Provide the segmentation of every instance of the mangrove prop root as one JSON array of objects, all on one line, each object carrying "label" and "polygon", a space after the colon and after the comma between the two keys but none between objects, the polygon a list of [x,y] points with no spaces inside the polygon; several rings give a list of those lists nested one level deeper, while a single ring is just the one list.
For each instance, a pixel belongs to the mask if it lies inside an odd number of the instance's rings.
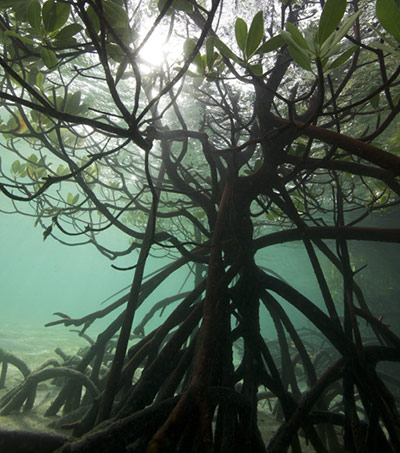
[{"label": "mangrove prop root", "polygon": [[6,452],[19,453],[49,453],[53,452],[64,444],[69,439],[64,436],[45,433],[41,433],[15,430],[11,431],[8,431],[0,429],[0,451],[6,453]]},{"label": "mangrove prop root", "polygon": [[[1,348],[0,349],[0,362],[3,366],[2,370],[7,370],[6,364],[10,363],[16,367],[21,373],[25,379],[31,372],[31,371],[24,361],[13,354],[10,353]],[[2,371],[1,379],[0,384],[0,388],[4,387],[6,376],[6,371]]]},{"label": "mangrove prop root", "polygon": [[178,401],[179,397],[173,397],[123,418],[112,421],[104,422],[81,439],[73,441],[66,442],[64,446],[57,451],[60,453],[84,453],[91,451],[98,453],[105,453],[125,451],[125,447],[136,440],[139,436],[152,434],[164,421]]},{"label": "mangrove prop root", "polygon": [[98,394],[98,390],[91,380],[84,374],[69,368],[58,367],[54,368],[46,369],[31,373],[17,391],[2,409],[1,415],[7,415],[12,411],[19,410],[23,403],[30,398],[30,395],[34,394],[38,383],[42,381],[59,377],[66,377],[70,379],[76,380],[80,383],[85,386],[94,399]]}]

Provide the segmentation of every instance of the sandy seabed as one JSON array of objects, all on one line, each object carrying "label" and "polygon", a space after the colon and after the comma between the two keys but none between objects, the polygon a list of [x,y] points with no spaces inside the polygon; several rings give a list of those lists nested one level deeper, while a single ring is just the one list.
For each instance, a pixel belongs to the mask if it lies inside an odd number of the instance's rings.
[{"label": "sandy seabed", "polygon": [[[75,355],[81,348],[89,345],[86,340],[64,327],[53,327],[35,326],[22,324],[18,326],[14,323],[3,323],[0,327],[0,346],[3,350],[16,356],[24,361],[31,371],[35,370],[44,362],[49,359],[54,359],[61,363],[62,359],[55,353],[55,349],[60,348],[66,355]],[[4,416],[0,415],[0,429],[51,432],[68,435],[68,431],[51,428],[46,426],[59,417],[48,417],[44,415],[48,407],[61,389],[48,380],[38,384],[37,394],[32,411],[20,412]],[[0,398],[23,381],[23,376],[18,369],[9,364],[8,367],[5,388],[0,389]]]},{"label": "sandy seabed", "polygon": [[[48,359],[55,359],[61,363],[60,357],[56,354],[55,349],[60,347],[66,355],[76,355],[80,349],[89,345],[86,340],[64,327],[47,327],[23,325],[17,327],[13,324],[4,324],[0,329],[0,348],[16,356],[24,361],[32,372]],[[0,429],[55,433],[67,436],[71,433],[67,430],[47,426],[61,417],[59,415],[51,417],[45,416],[46,411],[61,389],[50,380],[39,383],[34,405],[31,411],[14,413],[4,416],[0,415]],[[266,443],[273,436],[280,425],[268,412],[268,404],[260,402],[259,425],[261,433]],[[23,381],[23,376],[15,366],[9,365],[6,380],[6,387],[0,390],[0,398]],[[310,446],[305,444],[305,440],[301,438],[303,452],[310,453],[315,451]]]}]

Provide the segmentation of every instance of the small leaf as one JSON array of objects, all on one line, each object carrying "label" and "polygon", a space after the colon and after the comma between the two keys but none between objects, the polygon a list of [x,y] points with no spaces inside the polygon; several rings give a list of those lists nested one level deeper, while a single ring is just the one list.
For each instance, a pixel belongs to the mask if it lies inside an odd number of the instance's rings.
[{"label": "small leaf", "polygon": [[241,18],[237,18],[235,24],[235,34],[237,43],[239,48],[244,52],[245,52],[247,39],[247,25],[245,21]]},{"label": "small leaf", "polygon": [[129,18],[126,10],[122,7],[113,2],[109,1],[103,1],[103,7],[104,17],[111,26],[116,29],[126,27],[129,23]]},{"label": "small leaf", "polygon": [[69,204],[73,204],[74,195],[73,197],[72,193],[68,193],[67,199],[67,203]]},{"label": "small leaf", "polygon": [[15,174],[17,174],[19,171],[21,167],[21,164],[19,160],[17,160],[13,162],[11,166],[11,171]]},{"label": "small leaf", "polygon": [[6,9],[13,6],[14,0],[0,0],[0,10]]},{"label": "small leaf", "polygon": [[127,72],[126,70],[128,66],[128,57],[125,55],[123,59],[118,66],[115,78],[115,82],[116,84],[122,79],[123,79]]},{"label": "small leaf", "polygon": [[[396,49],[385,44],[381,42],[375,41],[374,41],[369,44],[372,48],[379,49],[390,54],[395,54],[397,49]],[[400,56],[400,52],[398,52],[399,54]]]},{"label": "small leaf", "polygon": [[50,226],[46,228],[46,229],[43,233],[43,240],[44,242],[51,233],[52,233],[53,224],[54,223],[50,224]]},{"label": "small leaf", "polygon": [[[171,5],[168,9],[166,13],[168,15],[170,15],[174,9],[177,10],[183,11],[190,14],[193,10],[193,6],[191,4],[188,0],[174,0]],[[167,0],[159,0],[158,3],[158,8],[160,12],[162,11],[166,4]]]},{"label": "small leaf", "polygon": [[83,28],[80,24],[76,23],[72,23],[72,24],[67,25],[58,32],[54,37],[55,39],[60,40],[67,40],[71,38],[76,34],[82,30]]},{"label": "small leaf", "polygon": [[211,37],[206,40],[206,55],[207,67],[211,70],[213,66],[215,59],[214,42],[214,38]]},{"label": "small leaf", "polygon": [[[374,110],[378,110],[380,102],[380,92],[379,92],[373,96],[373,97],[369,99],[369,101],[371,105]],[[370,90],[370,95],[379,87],[377,86],[374,87],[374,88]]]},{"label": "small leaf", "polygon": [[173,3],[173,7],[177,10],[183,11],[190,14],[193,11],[193,7],[191,3],[187,0],[174,0]]},{"label": "small leaf", "polygon": [[370,103],[374,110],[378,110],[379,109],[380,101],[380,93],[378,93],[378,94],[374,96],[370,99]]},{"label": "small leaf", "polygon": [[41,17],[41,6],[38,0],[31,0],[28,4],[26,14],[27,12],[27,19],[29,23],[32,27],[38,34],[40,33]]},{"label": "small leaf", "polygon": [[342,47],[340,43],[337,44],[329,49],[329,51],[325,53],[320,55],[321,60],[326,60],[332,56],[340,53],[342,49]]},{"label": "small leaf", "polygon": [[[196,41],[190,38],[187,38],[184,43],[183,50],[184,56],[187,58],[191,55],[196,45]],[[197,68],[200,73],[204,73],[203,61],[199,52],[197,52],[192,62]]]},{"label": "small leaf", "polygon": [[393,36],[396,40],[400,42],[400,7],[396,4],[395,0],[377,0],[376,5],[376,15],[379,21],[385,30]]},{"label": "small leaf", "polygon": [[6,9],[11,7],[15,15],[15,19],[19,21],[24,19],[26,14],[26,7],[27,1],[25,0],[1,0],[0,3],[0,10],[2,9]]},{"label": "small leaf", "polygon": [[255,52],[257,54],[262,54],[270,52],[276,50],[281,47],[285,44],[285,42],[281,35],[278,35],[271,38],[262,44]]},{"label": "small leaf", "polygon": [[7,36],[10,36],[18,39],[24,43],[27,44],[35,45],[36,43],[35,41],[31,39],[21,35],[11,30],[7,30],[3,33]]},{"label": "small leaf", "polygon": [[108,56],[117,62],[120,63],[122,62],[125,56],[124,52],[119,45],[115,44],[106,44],[106,47]]},{"label": "small leaf", "polygon": [[43,5],[42,12],[43,24],[45,29],[48,33],[53,32],[60,29],[64,25],[68,19],[70,12],[70,5],[67,3],[56,2],[53,0],[47,0]]},{"label": "small leaf", "polygon": [[261,76],[263,73],[263,68],[262,64],[254,64],[249,66],[249,70],[252,71],[250,72],[257,76]]},{"label": "small leaf", "polygon": [[249,59],[252,56],[259,45],[262,39],[264,32],[264,28],[263,11],[259,11],[254,17],[250,26],[247,38],[246,49],[246,54]]},{"label": "small leaf", "polygon": [[68,95],[65,107],[65,112],[70,113],[74,113],[75,115],[79,108],[81,97],[81,92],[79,89],[78,91],[71,95],[71,94]]},{"label": "small leaf", "polygon": [[347,0],[327,0],[324,6],[321,16],[319,24],[317,37],[320,44],[322,44],[335,30],[339,24],[343,17],[346,9],[347,4]]},{"label": "small leaf", "polygon": [[100,23],[99,18],[92,6],[89,6],[86,12],[89,20],[91,23],[94,33],[97,34],[100,30]]},{"label": "small leaf", "polygon": [[68,174],[69,174],[69,169],[61,164],[59,164],[56,170],[57,175],[60,176],[64,176]]},{"label": "small leaf", "polygon": [[346,62],[354,53],[358,48],[358,47],[359,46],[355,45],[348,49],[344,52],[331,63],[326,69],[327,70],[332,70],[340,66]]},{"label": "small leaf", "polygon": [[56,65],[57,67],[58,61],[57,57],[55,54],[52,50],[41,47],[40,53],[42,61],[49,70],[55,69]]},{"label": "small leaf", "polygon": [[307,146],[303,143],[298,143],[297,142],[296,147],[293,151],[293,154],[298,157],[303,157],[307,149]]},{"label": "small leaf", "polygon": [[319,55],[321,58],[325,57],[327,53],[329,53],[332,47],[336,46],[347,33],[353,25],[357,19],[361,11],[357,11],[357,12],[353,14],[345,20],[339,29],[331,34],[331,36],[321,46]]},{"label": "small leaf", "polygon": [[309,58],[305,52],[304,52],[300,49],[296,47],[290,46],[289,44],[288,49],[294,61],[302,68],[312,72],[311,63]]},{"label": "small leaf", "polygon": [[40,88],[42,88],[44,79],[44,76],[42,72],[38,72],[36,76],[36,85]]},{"label": "small leaf", "polygon": [[309,46],[306,40],[303,36],[302,34],[292,23],[288,22],[287,24],[286,22],[286,28],[290,33],[294,41],[297,45],[297,46],[307,50],[310,50]]},{"label": "small leaf", "polygon": [[34,227],[36,228],[42,216],[42,214],[40,214],[36,219],[34,223]]},{"label": "small leaf", "polygon": [[298,52],[305,55],[308,59],[314,58],[314,54],[309,50],[299,45],[294,39],[292,34],[284,30],[282,30],[280,34],[283,40],[287,43],[289,47],[296,49],[297,49],[297,53]]},{"label": "small leaf", "polygon": [[241,63],[241,60],[230,50],[228,46],[225,45],[222,41],[217,38],[213,38],[214,42],[214,45],[220,52],[224,57],[234,60],[236,62]]}]

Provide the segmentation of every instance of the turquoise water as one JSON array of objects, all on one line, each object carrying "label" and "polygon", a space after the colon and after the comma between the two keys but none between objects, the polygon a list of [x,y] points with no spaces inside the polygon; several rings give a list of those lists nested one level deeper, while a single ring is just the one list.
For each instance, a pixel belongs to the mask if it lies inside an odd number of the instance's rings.
[{"label": "turquoise water", "polygon": [[99,302],[128,284],[132,276],[128,273],[119,272],[111,268],[110,261],[101,256],[95,248],[89,245],[70,247],[63,245],[51,238],[43,242],[43,230],[39,227],[33,228],[34,219],[18,215],[1,215],[0,228],[2,264],[0,272],[2,322],[43,324],[54,319],[51,314],[58,311],[65,312],[71,316],[81,316],[99,308]]},{"label": "turquoise water", "polygon": [[[2,329],[28,325],[36,328],[56,319],[53,312],[64,312],[75,319],[105,307],[100,302],[132,283],[133,271],[117,271],[110,265],[130,266],[136,263],[137,254],[133,253],[116,261],[111,261],[99,253],[93,245],[69,246],[61,244],[50,236],[43,242],[43,229],[33,226],[35,218],[14,214],[10,215],[0,214],[1,261],[0,276],[1,310],[0,325]],[[372,310],[378,305],[374,288],[381,285],[382,279],[386,278],[390,280],[380,295],[378,315],[390,316],[393,328],[400,324],[398,311],[393,313],[393,303],[400,293],[400,286],[394,275],[400,264],[400,246],[396,244],[381,244],[357,242],[353,247],[358,255],[365,255],[369,273],[377,277],[376,283],[368,281],[371,291],[364,292]],[[304,248],[295,242],[284,246],[273,246],[256,255],[258,264],[274,271],[314,302],[323,307],[318,286]],[[188,271],[183,269],[174,274],[154,293],[138,312],[135,321],[139,322],[150,306],[161,299],[190,288],[194,280],[188,279],[185,287],[181,288]],[[115,230],[107,233],[106,241],[121,249],[126,248],[128,237]],[[267,338],[275,337],[273,325],[266,311],[262,310],[261,323],[263,336]],[[282,302],[295,325],[310,327],[309,323],[294,309]],[[165,265],[167,261],[161,258],[149,258],[146,270],[147,274]],[[107,318],[93,324],[87,332],[95,335],[116,316],[112,314]],[[380,217],[375,217],[375,225],[381,226],[396,222],[395,217],[385,221]],[[381,305],[386,299],[390,306],[385,314]],[[149,328],[160,322],[160,318],[156,314]],[[6,209],[8,201],[0,198],[0,207]],[[51,327],[55,334],[65,326]],[[164,320],[168,309],[163,315]]]},{"label": "turquoise water", "polygon": [[[35,218],[14,214],[10,215],[0,214],[1,257],[0,280],[0,325],[2,329],[27,325],[35,327],[42,326],[46,323],[58,319],[52,313],[63,312],[75,319],[105,307],[102,301],[131,284],[134,271],[119,271],[112,268],[111,264],[122,266],[130,266],[136,264],[137,256],[135,252],[116,263],[101,255],[93,245],[66,246],[49,237],[43,242],[43,229],[33,226]],[[186,275],[185,270],[174,274],[172,281],[167,281],[138,312],[136,320],[140,321],[151,303],[181,287]],[[108,240],[121,245],[122,250],[127,244],[127,237],[117,231],[108,233]],[[94,323],[87,332],[96,334],[117,315],[112,315]],[[146,268],[146,275],[165,265],[165,259],[150,259]],[[51,327],[55,332],[62,327]]]},{"label": "turquoise water", "polygon": [[[104,307],[100,302],[132,283],[133,271],[119,271],[112,268],[111,264],[126,266],[135,264],[137,257],[135,253],[116,262],[111,261],[99,253],[93,245],[66,246],[49,237],[43,242],[43,229],[33,226],[35,218],[14,214],[10,215],[2,214],[0,224],[2,264],[0,272],[1,302],[1,323],[17,325],[43,325],[58,318],[51,315],[55,312],[63,312],[72,317],[80,317]],[[282,247],[272,247],[257,260],[261,265],[273,269],[285,278],[290,278],[296,287],[310,297],[319,297],[307,258],[300,247],[290,245],[282,251]],[[174,274],[158,291],[153,294],[148,302],[138,313],[137,320],[140,320],[149,306],[160,298],[175,294],[181,287],[188,271],[182,270]],[[147,274],[166,264],[166,259],[148,258]],[[116,231],[108,234],[113,242],[126,245],[126,236]],[[267,319],[263,321],[265,330],[269,330],[270,325]],[[104,325],[101,321],[92,327]],[[299,274],[298,269],[304,271]]]}]

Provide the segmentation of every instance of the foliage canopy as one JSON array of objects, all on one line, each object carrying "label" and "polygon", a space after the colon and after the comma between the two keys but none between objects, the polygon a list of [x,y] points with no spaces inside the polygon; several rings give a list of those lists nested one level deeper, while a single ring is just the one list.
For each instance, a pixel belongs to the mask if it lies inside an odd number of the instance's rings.
[{"label": "foliage canopy", "polygon": [[[359,223],[375,211],[386,212],[398,204],[400,167],[400,90],[399,79],[400,6],[397,0],[328,0],[319,2],[303,0],[236,2],[181,0],[0,0],[0,53],[1,147],[0,190],[18,212],[33,216],[45,236],[72,243],[89,241],[111,260],[138,251],[131,291],[106,309],[107,313],[126,303],[126,309],[99,338],[78,370],[83,372],[92,360],[98,365],[104,359],[105,343],[120,329],[112,366],[104,380],[99,379],[97,366],[91,376],[103,395],[74,430],[80,436],[102,421],[109,420],[108,428],[61,448],[91,448],[119,429],[110,416],[126,421],[145,410],[158,421],[127,437],[122,451],[266,451],[257,426],[257,391],[264,385],[281,406],[286,423],[269,444],[268,451],[281,451],[291,444],[295,452],[301,450],[296,432],[302,427],[318,452],[336,448],[340,442],[331,426],[322,434],[313,427],[321,422],[344,425],[344,448],[353,451],[373,451],[378,441],[394,451],[400,451],[399,419],[395,403],[375,367],[379,360],[399,360],[399,339],[380,321],[364,297],[362,284],[358,285],[347,241],[400,242],[400,230],[371,228]],[[138,347],[127,351],[135,310],[165,277],[184,265],[193,270],[195,286],[161,327],[145,336]],[[254,254],[266,254],[270,245],[301,240],[310,259],[324,306],[312,302],[287,283],[258,265]],[[295,306],[329,342],[339,358],[325,375],[315,364],[276,296]],[[265,306],[277,329],[280,358],[276,364],[260,332],[259,306]],[[148,282],[143,281],[146,261],[153,250],[163,250],[174,261]],[[293,371],[286,334],[294,341],[307,376],[308,395],[301,391]],[[339,303],[333,303],[334,282],[321,264],[321,255],[338,271],[343,288]],[[337,413],[331,400],[320,395],[337,380],[343,383],[342,407]],[[118,229],[129,239],[117,251],[106,245],[102,237],[109,228]],[[381,349],[366,346],[356,318],[368,319]],[[83,332],[102,312],[78,320],[60,313],[57,323],[83,325]],[[245,349],[239,366],[233,367],[231,346],[241,339]],[[131,382],[134,371],[145,361],[145,371],[136,385]],[[318,409],[329,415],[312,415],[316,401]],[[194,420],[185,420],[190,410]],[[210,422],[217,413],[214,429]]]}]

